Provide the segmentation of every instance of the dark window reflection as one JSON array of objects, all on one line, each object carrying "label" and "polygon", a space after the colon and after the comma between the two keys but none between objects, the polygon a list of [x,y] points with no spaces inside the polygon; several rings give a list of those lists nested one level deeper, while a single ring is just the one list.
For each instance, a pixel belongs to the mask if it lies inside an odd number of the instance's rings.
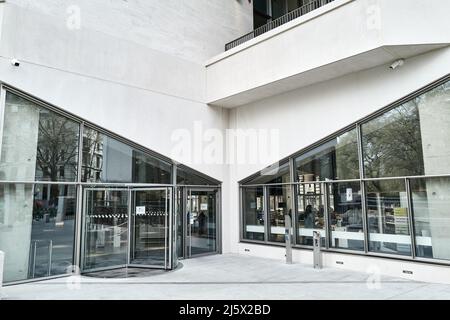
[{"label": "dark window reflection", "polygon": [[198,175],[191,171],[186,170],[182,168],[178,167],[177,170],[177,184],[180,185],[217,185],[217,183],[211,180],[209,180]]},{"label": "dark window reflection", "polygon": [[83,155],[82,182],[127,183],[154,183],[171,184],[171,165],[135,149],[117,140],[92,129],[85,128],[84,132],[83,147]]},{"label": "dark window reflection", "polygon": [[295,160],[296,172],[296,177],[297,181],[301,182],[324,181],[328,179],[336,180],[349,179],[355,179],[359,178],[359,166],[357,140],[357,135],[356,130],[351,130],[302,155]]},{"label": "dark window reflection", "polygon": [[280,164],[282,165],[277,164],[267,168],[261,171],[259,175],[253,179],[246,182],[245,185],[260,184],[268,184],[285,183],[290,182],[290,172],[289,163]]}]

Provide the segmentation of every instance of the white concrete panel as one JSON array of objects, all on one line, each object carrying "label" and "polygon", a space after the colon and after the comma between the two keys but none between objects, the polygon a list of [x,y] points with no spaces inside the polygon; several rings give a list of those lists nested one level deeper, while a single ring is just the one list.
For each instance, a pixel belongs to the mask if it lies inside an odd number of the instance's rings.
[{"label": "white concrete panel", "polygon": [[[450,2],[443,0],[434,0],[430,3],[418,1],[401,0],[397,1],[383,0],[363,0],[357,1],[337,0],[321,8],[271,31],[212,59],[207,62],[207,103],[228,107],[233,107],[252,102],[291,90],[388,63],[400,58],[409,58],[450,44],[449,22],[444,13],[450,10]],[[428,16],[427,23],[417,23],[422,19],[414,19],[407,14],[414,11],[413,17]],[[408,19],[408,23],[401,22]]]}]

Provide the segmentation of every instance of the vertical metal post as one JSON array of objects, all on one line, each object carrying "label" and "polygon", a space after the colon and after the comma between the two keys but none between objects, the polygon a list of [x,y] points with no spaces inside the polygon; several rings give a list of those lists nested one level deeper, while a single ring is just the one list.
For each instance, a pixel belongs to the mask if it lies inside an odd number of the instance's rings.
[{"label": "vertical metal post", "polygon": [[360,178],[361,198],[361,203],[363,223],[364,241],[364,252],[367,254],[369,251],[369,228],[367,207],[366,194],[366,184],[363,179],[365,175],[363,155],[362,127],[358,122],[356,125],[357,141],[358,149],[359,171]]},{"label": "vertical metal post", "polygon": [[134,220],[135,220],[133,214],[132,215],[133,208],[136,204],[135,200],[137,191],[133,191],[129,186],[128,191],[128,210],[127,214],[128,214],[127,220],[128,224],[128,233],[127,237],[128,241],[127,246],[127,266],[131,263],[131,259],[132,254],[134,260],[134,242],[132,239],[132,233],[134,238],[134,236],[133,231],[134,233],[134,226],[133,228]]},{"label": "vertical metal post", "polygon": [[405,183],[407,198],[407,204],[408,224],[410,232],[411,240],[411,254],[413,259],[417,258],[416,257],[416,242],[415,235],[413,210],[411,194],[410,181],[408,178],[405,178]]},{"label": "vertical metal post", "polygon": [[32,274],[32,278],[36,277],[35,276],[35,271],[36,259],[37,243],[38,242],[34,241],[33,252],[33,261]]},{"label": "vertical metal post", "polygon": [[[77,184],[76,188],[77,200],[76,208],[75,227],[75,233],[73,265],[79,268],[72,268],[72,272],[78,273],[82,266],[82,259],[81,255],[83,254],[82,246],[84,242],[82,240],[83,234],[82,236],[83,228],[82,230],[83,218],[83,193],[81,184]],[[84,122],[80,123],[78,154],[77,178],[77,182],[80,183],[82,179],[82,162],[84,130]]]},{"label": "vertical metal post", "polygon": [[297,204],[298,206],[297,198],[297,189],[295,184],[292,183],[296,182],[296,175],[295,160],[296,159],[292,158],[289,160],[290,172],[290,181],[292,184],[290,185],[290,189],[292,202],[291,206],[292,210],[291,219],[291,226],[293,231],[292,234],[293,235],[292,244],[295,245],[297,240],[297,235],[298,231],[297,224]]},{"label": "vertical metal post", "polygon": [[328,186],[333,184],[321,183],[321,188],[323,188],[323,194],[324,200],[323,198],[324,208],[324,220],[325,240],[325,245],[326,249],[329,249],[331,236],[330,238],[329,212],[328,207],[329,209],[328,197],[329,193],[328,190]]},{"label": "vertical metal post", "polygon": [[316,269],[321,269],[322,267],[322,263],[321,244],[321,236],[320,232],[316,231],[313,231],[313,267]]},{"label": "vertical metal post", "polygon": [[52,261],[53,247],[53,242],[51,239],[49,242],[49,253],[48,266],[48,270],[47,275],[50,276],[51,276]]},{"label": "vertical metal post", "polygon": [[168,246],[170,242],[171,235],[170,234],[170,225],[171,221],[170,214],[168,214],[168,207],[167,203],[169,190],[167,187],[165,190],[165,202],[164,200],[165,206],[165,251],[164,249],[165,255],[165,260],[164,258],[165,264],[164,269],[167,269],[168,265],[167,261],[168,259],[168,249],[170,255],[170,250]]},{"label": "vertical metal post", "polygon": [[267,242],[269,241],[270,227],[269,218],[269,214],[270,206],[268,192],[268,186],[263,186],[264,204],[264,231],[265,229],[264,236],[264,241]]},{"label": "vertical metal post", "polygon": [[291,218],[289,214],[285,214],[285,238],[286,252],[285,257],[286,255],[286,263],[288,264],[292,264],[293,260],[292,259],[292,238],[291,233],[292,223]]}]

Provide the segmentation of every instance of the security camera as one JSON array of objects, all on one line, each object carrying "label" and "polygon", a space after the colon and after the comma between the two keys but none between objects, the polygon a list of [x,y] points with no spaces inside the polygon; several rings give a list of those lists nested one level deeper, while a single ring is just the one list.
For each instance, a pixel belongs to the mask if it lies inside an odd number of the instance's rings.
[{"label": "security camera", "polygon": [[404,65],[405,61],[404,59],[400,59],[396,61],[390,65],[390,69],[394,70],[395,69]]},{"label": "security camera", "polygon": [[20,61],[14,58],[14,59],[11,60],[11,64],[16,67],[19,67],[20,65]]}]

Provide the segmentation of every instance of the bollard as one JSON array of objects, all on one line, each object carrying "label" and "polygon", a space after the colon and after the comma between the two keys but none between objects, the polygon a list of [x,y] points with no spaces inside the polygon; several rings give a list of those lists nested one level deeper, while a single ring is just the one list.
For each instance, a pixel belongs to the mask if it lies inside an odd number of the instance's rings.
[{"label": "bollard", "polygon": [[321,239],[320,232],[316,231],[313,231],[313,265],[315,269],[322,269],[322,264],[321,245]]},{"label": "bollard", "polygon": [[292,223],[291,218],[289,215],[285,215],[285,234],[286,254],[286,263],[288,264],[292,264],[292,252],[291,229]]}]

